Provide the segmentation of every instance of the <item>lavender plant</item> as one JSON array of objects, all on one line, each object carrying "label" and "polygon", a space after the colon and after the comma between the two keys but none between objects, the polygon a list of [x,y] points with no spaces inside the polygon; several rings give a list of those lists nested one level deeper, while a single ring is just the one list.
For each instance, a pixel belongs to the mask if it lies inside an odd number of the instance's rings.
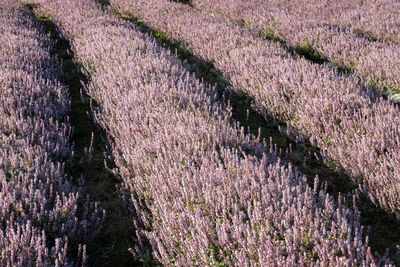
[{"label": "lavender plant", "polygon": [[75,0],[67,2],[60,0],[45,0],[37,12],[50,15],[65,37],[70,39],[77,58],[91,78],[86,90],[99,105],[95,116],[97,121],[106,129],[113,142],[113,153],[122,181],[122,193],[135,216],[133,225],[137,230],[137,246],[131,249],[133,253],[143,258],[149,257],[145,239],[150,242],[155,257],[164,265],[191,266],[216,265],[221,266],[292,265],[296,264],[309,265],[367,265],[392,264],[388,258],[374,258],[368,246],[368,238],[363,242],[363,227],[359,224],[359,211],[346,209],[341,200],[336,205],[325,189],[320,189],[316,179],[314,190],[308,186],[304,177],[288,164],[281,161],[274,151],[258,138],[247,134],[236,124],[232,125],[229,108],[222,105],[214,89],[198,81],[183,67],[182,62],[161,46],[150,36],[142,33],[130,23],[115,17],[106,9],[89,0]]},{"label": "lavender plant", "polygon": [[400,6],[398,1],[388,0],[373,1],[348,1],[354,8],[349,8],[344,12],[336,12],[334,16],[328,20],[331,24],[349,28],[356,32],[365,35],[368,39],[377,40],[398,44],[400,44],[400,21],[398,13]]},{"label": "lavender plant", "polygon": [[[329,2],[313,1],[297,1],[293,3],[286,1],[263,1],[253,0],[249,1],[227,0],[215,2],[206,0],[194,0],[193,4],[198,8],[218,15],[244,25],[257,35],[262,35],[272,39],[278,39],[286,42],[289,47],[295,48],[314,57],[331,62],[340,68],[355,72],[365,84],[373,87],[378,91],[388,96],[397,104],[400,100],[400,61],[400,50],[397,45],[383,42],[371,41],[361,36],[353,30],[336,23],[344,19],[333,19],[335,14],[342,14],[336,10],[344,10],[348,13],[355,8],[347,2],[353,1],[333,1]],[[331,23],[329,17],[333,20]]]},{"label": "lavender plant", "polygon": [[[399,44],[399,28],[400,22],[398,14],[399,2],[391,0],[372,0],[360,1],[354,0],[344,1],[340,0],[330,1],[297,1],[292,3],[283,1],[267,1],[253,0],[263,5],[267,4],[271,7],[279,6],[280,9],[293,15],[302,17],[302,20],[313,21],[316,27],[318,23],[350,29],[354,32],[373,41],[381,41]],[[244,1],[237,1],[238,4]],[[197,0],[191,1],[195,3]]]},{"label": "lavender plant", "polygon": [[300,135],[319,147],[328,164],[346,173],[360,184],[360,188],[376,203],[386,210],[400,216],[399,194],[400,190],[398,179],[400,175],[399,136],[399,122],[400,116],[398,108],[363,86],[354,75],[340,76],[333,72],[326,66],[317,65],[289,54],[276,43],[256,38],[245,30],[227,23],[222,18],[207,15],[183,4],[162,0],[131,1],[125,0],[111,0],[111,4],[118,12],[138,17],[151,27],[165,33],[170,38],[181,42],[194,53],[207,60],[215,63],[215,65],[233,85],[233,90],[245,92],[254,97],[256,106],[260,111],[286,121],[289,127],[288,134],[293,136]]},{"label": "lavender plant", "polygon": [[76,185],[64,170],[71,161],[73,152],[70,139],[72,129],[68,121],[67,114],[70,102],[69,94],[61,82],[63,74],[58,61],[51,53],[53,44],[42,32],[34,17],[22,6],[11,0],[4,0],[0,4],[0,162],[0,266],[67,266],[85,264],[86,259],[85,244],[77,245],[88,237],[92,226],[98,227],[100,219],[97,208],[93,210],[80,185]]}]

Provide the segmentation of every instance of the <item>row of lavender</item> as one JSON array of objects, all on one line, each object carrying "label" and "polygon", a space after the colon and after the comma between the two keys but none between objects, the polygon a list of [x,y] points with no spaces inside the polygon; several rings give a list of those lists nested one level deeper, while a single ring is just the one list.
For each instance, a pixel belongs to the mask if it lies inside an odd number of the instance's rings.
[{"label": "row of lavender", "polygon": [[[60,82],[63,74],[57,59],[50,54],[53,45],[41,31],[33,16],[23,7],[11,0],[5,0],[0,3],[0,171],[0,266],[62,266],[84,263],[86,258],[84,246],[76,244],[87,238],[91,225],[97,226],[98,215],[91,210],[89,201],[82,198],[82,187],[73,185],[72,180],[65,172],[66,165],[71,161],[72,149],[70,142],[71,129],[66,116],[69,109],[70,99],[67,91]],[[78,212],[78,208],[84,211]]]},{"label": "row of lavender", "polygon": [[142,33],[131,24],[117,18],[91,0],[76,0],[67,2],[60,0],[44,0],[38,12],[51,16],[65,37],[70,39],[77,58],[91,77],[91,81],[86,89],[99,105],[96,118],[113,140],[113,153],[132,211],[135,217],[138,241],[132,252],[144,258],[149,255],[143,237],[149,240],[155,257],[165,265],[188,266],[222,265],[233,266],[254,266],[262,264],[291,265],[297,264],[340,265],[358,265],[391,264],[388,259],[373,260],[367,241],[363,242],[363,228],[359,223],[359,212],[346,209],[340,202],[336,206],[325,190],[319,190],[317,180],[314,190],[307,186],[305,178],[290,167],[282,163],[273,151],[268,151],[264,143],[252,136],[245,134],[238,125],[231,126],[229,108],[221,105],[214,89],[203,84],[190,75],[180,61],[154,41],[152,37]]},{"label": "row of lavender", "polygon": [[379,203],[381,207],[400,216],[400,184],[398,180],[400,176],[400,127],[400,113],[397,107],[375,95],[359,83],[357,78],[351,75],[344,77],[337,75],[324,66],[313,64],[301,58],[293,57],[273,42],[256,38],[246,31],[229,23],[218,17],[207,15],[186,5],[165,0],[110,0],[111,4],[118,12],[138,17],[153,28],[164,31],[170,38],[180,41],[196,54],[209,61],[215,62],[215,65],[233,85],[235,91],[244,91],[254,98],[257,106],[262,112],[268,113],[286,121],[289,127],[288,134],[305,136],[320,148],[328,163],[336,166],[362,185],[363,191],[367,193],[374,202]]},{"label": "row of lavender", "polygon": [[325,24],[328,25],[351,29],[354,32],[366,37],[371,40],[377,40],[399,44],[400,42],[400,19],[398,11],[400,8],[400,2],[395,0],[342,0],[328,1],[302,0],[293,2],[281,1],[276,1],[254,0],[256,1],[271,6],[278,6],[284,12],[288,12],[302,18],[302,20],[307,19],[309,25],[314,22],[313,26]]},{"label": "row of lavender", "polygon": [[[296,15],[311,18],[317,18],[314,21],[324,22],[325,24],[353,30],[354,32],[362,35],[371,40],[378,40],[400,44],[400,19],[398,11],[400,8],[400,2],[395,0],[366,0],[362,1],[354,0],[343,0],[327,1],[325,2],[304,0],[295,2],[290,5],[291,12],[295,12]],[[285,2],[269,2],[284,5],[285,9],[289,8]]]},{"label": "row of lavender", "polygon": [[[399,14],[400,6],[400,2],[395,0],[381,0],[377,1],[375,0],[361,1],[354,0],[350,1],[343,1],[347,4],[345,10],[338,8],[332,7],[332,17],[327,18],[331,24],[352,29],[354,31],[360,33],[373,40],[379,40],[387,42],[392,42],[398,45],[400,44],[400,18]],[[312,14],[319,13],[316,9]]]},{"label": "row of lavender", "polygon": [[[285,41],[289,47],[297,47],[307,50],[311,53],[316,52],[340,68],[350,69],[356,73],[366,85],[372,86],[382,93],[389,96],[395,102],[400,102],[400,47],[395,44],[371,41],[361,36],[350,29],[342,27],[334,22],[330,23],[325,17],[329,17],[333,13],[341,13],[336,10],[351,9],[355,8],[339,1],[330,1],[336,3],[331,5],[324,2],[310,1],[311,3],[304,1],[267,1],[252,0],[248,1],[234,0],[213,1],[207,0],[193,0],[192,2],[195,7],[244,24],[256,35],[266,35],[272,38],[279,38]],[[322,14],[313,16],[316,12],[320,12]]]}]

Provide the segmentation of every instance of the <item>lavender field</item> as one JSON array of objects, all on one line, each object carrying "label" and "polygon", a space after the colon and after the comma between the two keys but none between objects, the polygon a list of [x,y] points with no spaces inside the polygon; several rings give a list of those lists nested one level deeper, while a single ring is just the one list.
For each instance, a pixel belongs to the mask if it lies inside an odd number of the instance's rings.
[{"label": "lavender field", "polygon": [[0,266],[365,266],[400,266],[400,5],[397,0],[329,1],[303,0],[290,1],[280,0],[185,0],[2,0],[0,8]]}]

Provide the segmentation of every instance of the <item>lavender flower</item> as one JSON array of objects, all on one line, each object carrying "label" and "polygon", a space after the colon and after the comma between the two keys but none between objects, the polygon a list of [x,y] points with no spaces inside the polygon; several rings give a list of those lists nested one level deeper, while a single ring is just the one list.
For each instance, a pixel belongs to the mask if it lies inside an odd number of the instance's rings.
[{"label": "lavender flower", "polygon": [[[88,231],[84,226],[94,224],[97,228],[99,216],[89,208],[88,202],[85,206],[79,205],[79,197],[83,192],[82,188],[74,185],[65,171],[65,166],[71,162],[72,148],[70,142],[71,128],[67,118],[70,101],[69,94],[61,82],[63,74],[59,62],[51,53],[54,46],[27,9],[14,1],[4,0],[0,4],[0,167],[0,266],[66,266],[74,264],[77,260],[68,240],[79,243]],[[88,215],[79,218],[78,207],[88,210]]]},{"label": "lavender flower", "polygon": [[[308,186],[305,178],[288,164],[281,161],[273,150],[269,151],[266,144],[247,134],[237,124],[231,125],[231,113],[220,102],[214,88],[206,85],[195,79],[183,66],[182,62],[161,46],[150,36],[142,33],[131,24],[112,15],[109,10],[96,4],[90,0],[45,0],[38,12],[50,14],[64,36],[71,40],[76,57],[92,79],[86,89],[99,105],[96,114],[96,119],[106,130],[113,142],[113,153],[122,181],[123,193],[128,194],[137,234],[137,244],[131,251],[142,258],[148,255],[143,238],[148,238],[152,247],[154,256],[164,265],[190,266],[221,265],[234,266],[279,265],[288,266],[296,264],[311,265],[358,265],[391,264],[390,260],[379,261],[372,256],[367,240],[363,241],[363,229],[359,222],[359,213],[345,208],[341,202],[335,204],[331,197],[315,183],[314,190]],[[218,35],[213,39],[208,36],[208,43],[218,44],[227,35]],[[153,5],[155,12],[159,10],[160,5]],[[180,10],[172,10],[172,14],[179,14]],[[206,29],[219,31],[215,26]]]},{"label": "lavender flower", "polygon": [[[274,42],[258,38],[246,30],[232,24],[219,17],[206,14],[189,6],[165,0],[110,0],[111,4],[118,12],[135,16],[141,19],[151,27],[163,31],[171,38],[181,42],[197,55],[209,61],[215,62],[215,66],[232,82],[234,90],[246,92],[255,99],[256,105],[260,111],[286,121],[289,127],[319,147],[327,163],[343,171],[360,184],[360,188],[376,203],[386,210],[400,216],[400,184],[397,179],[400,175],[400,145],[399,132],[400,114],[398,108],[371,91],[361,83],[356,75],[341,76],[331,70],[328,66],[313,64],[306,60],[289,54]],[[253,12],[257,15],[258,9],[254,8],[242,12]],[[236,6],[227,4],[228,9]],[[397,61],[400,57],[393,57]]]}]

